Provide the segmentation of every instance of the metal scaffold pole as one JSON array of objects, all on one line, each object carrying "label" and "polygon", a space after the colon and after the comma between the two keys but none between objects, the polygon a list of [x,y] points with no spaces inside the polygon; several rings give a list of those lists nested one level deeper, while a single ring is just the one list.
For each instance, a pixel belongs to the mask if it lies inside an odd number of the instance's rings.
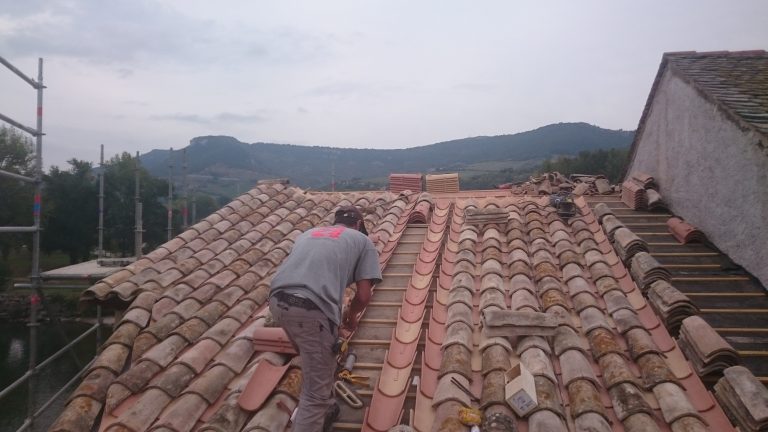
[{"label": "metal scaffold pole", "polygon": [[[15,389],[27,384],[27,417],[17,432],[33,429],[37,418],[46,409],[84,372],[82,365],[74,349],[75,344],[94,331],[98,332],[98,324],[76,339],[70,342],[57,316],[50,307],[45,298],[41,274],[40,251],[42,208],[43,170],[42,152],[43,142],[43,91],[45,87],[43,83],[43,58],[38,58],[38,72],[37,81],[27,76],[1,56],[0,63],[9,69],[34,88],[37,93],[36,116],[36,128],[30,128],[0,113],[0,121],[4,121],[26,132],[35,137],[33,175],[27,176],[16,173],[0,170],[0,176],[32,184],[34,185],[33,217],[33,226],[12,226],[0,227],[0,233],[32,233],[32,258],[29,287],[34,292],[30,295],[29,334],[29,369],[24,375],[0,391],[0,400]],[[35,406],[36,400],[37,377],[40,369],[53,363],[53,361],[66,353],[70,354],[81,372],[64,387],[47,400],[38,410]],[[46,310],[53,326],[65,342],[65,346],[52,356],[38,363],[38,322],[40,305]],[[100,309],[96,312],[100,315]]]},{"label": "metal scaffold pole", "polygon": [[186,147],[183,151],[183,204],[182,213],[183,219],[182,224],[182,228],[185,229],[188,227],[188,203],[189,195],[188,190],[187,167],[187,151]]},{"label": "metal scaffold pole", "polygon": [[98,239],[98,246],[97,257],[101,260],[104,256],[103,238],[104,230],[104,146],[103,143],[100,147],[100,160],[99,183],[99,196],[98,194],[99,202]]},{"label": "metal scaffold pole", "polygon": [[171,241],[172,237],[172,220],[173,212],[172,213],[173,198],[173,148],[170,148],[169,157],[169,165],[168,188],[167,217],[167,240]]},{"label": "metal scaffold pole", "polygon": [[[43,124],[43,59],[39,57],[38,62],[37,98],[36,121],[35,172],[35,188],[33,208],[34,228],[32,249],[33,253],[30,280],[35,293],[30,300],[30,344],[29,365],[30,371],[35,368],[37,361],[37,330],[38,326],[37,317],[37,308],[42,299],[40,271],[40,233],[42,204],[41,200],[42,194],[42,184],[43,168],[42,164]],[[29,379],[28,396],[28,420],[31,425],[34,421],[35,405],[35,378],[33,374]]]},{"label": "metal scaffold pole", "polygon": [[134,199],[135,205],[135,237],[134,241],[135,245],[135,251],[134,253],[137,260],[142,256],[142,246],[143,240],[142,235],[143,231],[142,222],[142,204],[140,198],[140,164],[139,153],[137,150],[136,154],[134,172],[135,170],[135,195]]}]

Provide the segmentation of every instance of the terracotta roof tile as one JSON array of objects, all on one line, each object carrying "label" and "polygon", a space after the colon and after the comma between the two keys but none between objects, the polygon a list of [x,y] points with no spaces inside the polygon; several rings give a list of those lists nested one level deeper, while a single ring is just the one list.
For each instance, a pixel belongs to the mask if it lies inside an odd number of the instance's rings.
[{"label": "terracotta roof tile", "polygon": [[[120,297],[127,300],[140,293],[110,340],[96,368],[58,422],[74,424],[70,414],[84,398],[106,399],[107,413],[100,428],[135,427],[139,430],[284,430],[290,409],[296,406],[296,390],[275,393],[256,414],[243,411],[236,403],[258,360],[251,339],[254,331],[265,329],[260,307],[265,303],[271,274],[290,250],[296,235],[317,223],[329,224],[333,209],[342,203],[385,204],[366,213],[366,223],[373,234],[384,266],[394,254],[409,219],[428,223],[401,307],[391,316],[397,320],[387,354],[382,349],[384,367],[363,420],[363,430],[384,431],[398,422],[406,408],[417,406],[415,426],[464,430],[458,421],[458,407],[470,398],[449,381],[455,377],[478,398],[485,418],[511,422],[514,416],[504,400],[503,373],[511,361],[520,361],[533,373],[540,402],[535,414],[516,420],[521,430],[565,430],[580,427],[604,430],[609,421],[621,421],[625,430],[648,430],[655,406],[675,420],[664,428],[699,427],[696,418],[705,410],[716,421],[720,418],[707,401],[694,395],[697,381],[692,381],[680,395],[672,390],[657,402],[652,392],[639,391],[639,375],[653,389],[680,379],[698,380],[624,268],[591,212],[566,225],[543,200],[484,196],[476,200],[425,195],[398,198],[389,194],[312,194],[289,188],[260,185],[141,261],[143,269],[129,268],[120,276],[92,288],[93,298]],[[484,338],[478,330],[479,311],[542,310],[562,321],[552,342],[536,337],[518,337],[516,352],[504,338]],[[504,210],[509,218],[504,224],[464,224],[464,209]],[[420,372],[410,370],[420,351],[422,355]],[[420,374],[419,386],[409,387],[413,374]],[[134,361],[117,379],[129,354]],[[424,339],[419,324],[428,316]],[[406,398],[409,389],[416,389],[416,400]],[[126,416],[145,415],[141,422]]]}]

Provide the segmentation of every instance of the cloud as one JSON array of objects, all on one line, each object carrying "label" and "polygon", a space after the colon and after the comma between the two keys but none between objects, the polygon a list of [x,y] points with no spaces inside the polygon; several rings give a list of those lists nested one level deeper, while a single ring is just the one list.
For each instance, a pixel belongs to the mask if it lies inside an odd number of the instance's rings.
[{"label": "cloud", "polygon": [[497,86],[487,83],[459,83],[454,86],[454,89],[458,90],[474,92],[490,92],[496,90]]},{"label": "cloud", "polygon": [[343,81],[316,86],[303,92],[304,96],[317,97],[331,97],[341,99],[346,99],[354,97],[365,97],[378,98],[384,95],[392,95],[400,93],[416,92],[418,90],[403,85],[388,83],[371,83],[344,81]]},{"label": "cloud", "polygon": [[222,112],[217,114],[208,116],[204,116],[196,114],[184,113],[158,114],[150,116],[150,119],[160,121],[169,121],[207,125],[218,122],[231,123],[247,123],[262,122],[266,120],[264,117],[254,114],[242,114],[227,112]]},{"label": "cloud", "polygon": [[[35,6],[0,8],[0,52],[11,57],[33,56],[69,58],[91,63],[115,66],[114,70],[123,79],[132,73],[129,69],[149,64],[182,66],[186,69],[227,65],[234,63],[289,64],[329,60],[333,54],[334,46],[342,43],[330,35],[302,30],[287,26],[269,28],[245,21],[227,22],[191,15],[182,2],[176,7],[171,3],[154,0],[105,1],[99,0],[52,0],[48,1],[30,0]],[[5,2],[23,4],[28,0]]]}]

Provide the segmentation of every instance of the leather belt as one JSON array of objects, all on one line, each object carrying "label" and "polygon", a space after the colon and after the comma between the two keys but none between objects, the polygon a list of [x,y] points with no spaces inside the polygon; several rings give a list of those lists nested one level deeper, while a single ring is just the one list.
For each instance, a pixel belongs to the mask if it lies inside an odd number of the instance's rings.
[{"label": "leather belt", "polygon": [[313,302],[311,300],[286,293],[277,293],[273,296],[280,301],[285,303],[291,306],[298,307],[307,310],[320,310],[318,306]]}]

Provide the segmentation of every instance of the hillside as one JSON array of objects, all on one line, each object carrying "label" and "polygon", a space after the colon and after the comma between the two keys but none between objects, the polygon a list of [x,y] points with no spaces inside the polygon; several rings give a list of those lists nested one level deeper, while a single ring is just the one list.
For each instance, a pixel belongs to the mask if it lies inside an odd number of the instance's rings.
[{"label": "hillside", "polygon": [[[194,138],[187,148],[188,170],[198,181],[207,179],[220,184],[228,182],[242,183],[247,187],[258,179],[288,177],[293,183],[305,188],[327,188],[330,183],[333,170],[338,184],[355,185],[365,184],[380,185],[391,172],[432,172],[493,173],[529,170],[545,159],[555,155],[573,155],[585,150],[625,148],[632,142],[633,132],[604,129],[584,123],[560,123],[542,127],[531,131],[508,135],[466,138],[406,149],[387,150],[365,149],[344,149],[325,147],[264,143],[247,144],[226,136],[207,136]],[[168,150],[154,150],[141,156],[142,164],[155,176],[168,176]],[[174,151],[175,174],[181,172],[181,151]],[[200,188],[210,190],[213,184]]]}]

